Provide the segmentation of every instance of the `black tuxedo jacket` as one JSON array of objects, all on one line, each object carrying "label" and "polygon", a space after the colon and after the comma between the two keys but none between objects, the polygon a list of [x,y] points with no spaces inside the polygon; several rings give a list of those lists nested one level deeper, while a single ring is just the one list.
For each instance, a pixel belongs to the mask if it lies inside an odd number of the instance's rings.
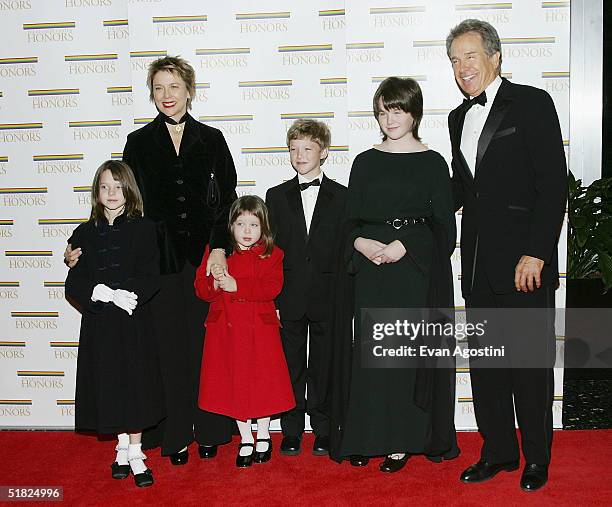
[{"label": "black tuxedo jacket", "polygon": [[[180,273],[186,261],[199,267],[206,244],[212,248],[229,248],[229,238],[227,225],[230,206],[236,198],[235,192],[237,177],[232,157],[222,133],[218,129],[202,124],[189,115],[186,120],[178,158],[162,116],[158,115],[155,120],[140,129],[129,134],[123,153],[123,159],[133,170],[144,201],[144,215],[156,222],[158,242],[160,249],[160,274]],[[207,197],[214,188],[217,201]]]},{"label": "black tuxedo jacket", "polygon": [[306,225],[297,174],[293,179],[271,188],[266,192],[266,203],[269,209],[276,244],[285,251],[284,264],[284,286],[276,301],[282,320],[298,320],[306,314],[311,321],[328,320],[331,313],[331,286],[336,268],[339,244],[339,233],[345,206],[346,188],[323,175],[312,219],[309,234],[306,230]]},{"label": "black tuxedo jacket", "polygon": [[470,294],[473,288],[475,267],[484,271],[494,292],[501,294],[515,291],[514,281],[515,267],[522,254],[536,257],[545,261],[542,273],[542,285],[556,285],[558,281],[557,243],[564,213],[567,194],[567,169],[558,117],[551,97],[543,90],[528,86],[513,84],[504,78],[500,86],[478,142],[475,176],[471,173],[460,150],[465,108],[463,104],[451,112],[448,119],[452,149],[452,178],[456,209],[463,207],[461,225],[462,289],[464,295]]}]

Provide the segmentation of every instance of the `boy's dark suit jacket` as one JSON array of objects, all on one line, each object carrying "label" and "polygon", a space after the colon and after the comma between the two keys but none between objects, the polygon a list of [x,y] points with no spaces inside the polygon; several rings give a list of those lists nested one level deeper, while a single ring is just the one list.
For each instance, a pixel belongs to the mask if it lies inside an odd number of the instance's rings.
[{"label": "boy's dark suit jacket", "polygon": [[555,285],[558,281],[557,241],[565,206],[567,191],[567,170],[558,117],[551,97],[543,90],[528,86],[514,84],[503,78],[478,143],[475,177],[471,173],[460,150],[462,129],[465,116],[465,104],[461,105],[451,112],[448,119],[452,149],[453,186],[456,210],[463,206],[461,230],[462,291],[465,296],[471,294],[476,264],[484,271],[494,292],[500,294],[514,292],[514,274],[517,263],[523,254],[545,260],[542,276],[542,285]]},{"label": "boy's dark suit jacket", "polygon": [[305,315],[312,321],[324,321],[331,317],[331,305],[330,294],[332,290],[333,274],[337,264],[339,233],[345,205],[346,188],[323,175],[322,180],[308,235],[306,229],[306,224],[297,176],[290,180],[268,190],[266,194],[266,203],[270,211],[272,227],[275,234],[275,243],[284,250],[284,287],[276,301],[282,320],[297,320]]}]

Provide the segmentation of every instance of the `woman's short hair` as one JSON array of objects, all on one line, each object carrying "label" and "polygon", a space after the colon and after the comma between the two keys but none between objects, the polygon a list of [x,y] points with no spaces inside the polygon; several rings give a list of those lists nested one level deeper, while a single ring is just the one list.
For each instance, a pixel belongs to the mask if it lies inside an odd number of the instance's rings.
[{"label": "woman's short hair", "polygon": [[150,101],[154,101],[153,79],[158,72],[163,71],[170,72],[179,76],[185,84],[189,94],[190,98],[187,105],[188,109],[191,109],[193,99],[196,91],[195,72],[192,66],[184,59],[178,56],[165,56],[154,61],[148,66],[147,84],[150,94]]},{"label": "woman's short hair", "polygon": [[268,210],[264,202],[260,197],[253,195],[246,195],[240,197],[234,201],[230,209],[229,216],[228,227],[230,234],[230,240],[235,251],[241,250],[234,237],[233,230],[233,225],[241,214],[246,213],[254,215],[259,219],[261,232],[260,242],[265,247],[264,251],[261,255],[261,258],[269,257],[274,247],[274,240],[270,225]]},{"label": "woman's short hair", "polygon": [[450,58],[451,45],[456,38],[469,32],[478,33],[481,37],[486,56],[493,56],[497,51],[500,54],[497,71],[499,75],[501,71],[502,58],[501,43],[497,30],[488,22],[476,19],[466,19],[451,29],[446,39],[446,48],[448,57]]},{"label": "woman's short hair", "polygon": [[126,163],[116,160],[107,160],[100,165],[94,176],[91,189],[91,203],[92,207],[91,212],[90,219],[97,222],[104,217],[104,207],[99,201],[99,193],[100,181],[102,173],[107,170],[111,172],[113,179],[121,183],[123,195],[126,200],[124,213],[128,219],[131,219],[143,216],[143,200],[132,170]]},{"label": "woman's short hair", "polygon": [[[373,108],[374,114],[377,119],[382,107],[386,110],[399,109],[405,112],[410,113],[414,121],[412,130],[412,134],[415,139],[419,141],[421,140],[418,133],[419,126],[423,115],[423,98],[421,89],[418,83],[412,78],[393,77],[389,77],[381,82],[373,97]],[[382,131],[383,140],[386,140],[386,135]]]}]

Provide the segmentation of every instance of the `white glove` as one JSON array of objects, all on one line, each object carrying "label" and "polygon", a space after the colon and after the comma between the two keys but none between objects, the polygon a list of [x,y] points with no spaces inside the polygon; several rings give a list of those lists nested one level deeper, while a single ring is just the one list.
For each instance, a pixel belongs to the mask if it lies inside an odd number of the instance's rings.
[{"label": "white glove", "polygon": [[112,301],[118,307],[126,311],[130,315],[132,315],[133,310],[137,307],[137,296],[135,293],[131,292],[121,289],[115,289]]},{"label": "white glove", "polygon": [[95,302],[99,301],[107,303],[112,301],[115,291],[111,289],[107,286],[103,284],[99,284],[94,287],[91,297],[91,301]]}]

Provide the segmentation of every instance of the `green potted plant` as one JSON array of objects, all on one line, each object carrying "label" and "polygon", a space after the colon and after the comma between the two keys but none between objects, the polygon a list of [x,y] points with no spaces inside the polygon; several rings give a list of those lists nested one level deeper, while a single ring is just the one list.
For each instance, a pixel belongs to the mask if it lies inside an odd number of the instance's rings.
[{"label": "green potted plant", "polygon": [[[612,286],[612,177],[599,179],[584,187],[581,180],[576,180],[570,171],[568,180],[569,188],[568,207],[569,211],[567,247],[568,245],[567,268],[568,307],[594,307],[609,306],[597,300],[597,296],[605,295]],[[592,304],[585,300],[586,293],[591,293]],[[607,301],[612,301],[610,297],[603,297]]]}]

